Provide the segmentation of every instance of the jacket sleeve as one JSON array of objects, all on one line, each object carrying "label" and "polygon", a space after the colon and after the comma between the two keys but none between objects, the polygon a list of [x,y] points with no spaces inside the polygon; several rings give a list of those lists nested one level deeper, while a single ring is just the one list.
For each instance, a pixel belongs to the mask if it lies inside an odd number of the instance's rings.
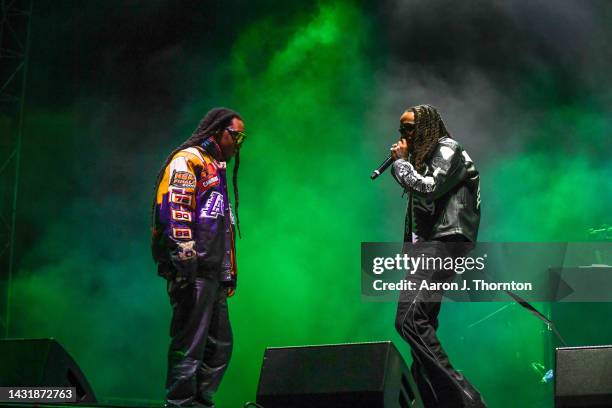
[{"label": "jacket sleeve", "polygon": [[424,176],[417,172],[413,166],[409,161],[402,159],[398,159],[393,163],[392,174],[395,179],[404,189],[412,191],[417,195],[427,199],[434,200],[443,195],[465,178],[466,174],[466,170],[460,146],[455,141],[449,142],[439,143],[432,157],[431,161],[432,175]]},{"label": "jacket sleeve", "polygon": [[167,180],[168,184],[169,222],[165,232],[169,249],[170,260],[176,272],[177,280],[193,280],[197,271],[197,261],[194,232],[196,175],[193,162],[184,156],[177,156],[170,162]]}]

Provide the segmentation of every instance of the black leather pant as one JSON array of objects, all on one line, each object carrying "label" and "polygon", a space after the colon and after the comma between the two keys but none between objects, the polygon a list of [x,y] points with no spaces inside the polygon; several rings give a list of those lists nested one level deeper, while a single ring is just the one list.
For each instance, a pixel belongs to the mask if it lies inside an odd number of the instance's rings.
[{"label": "black leather pant", "polygon": [[233,340],[228,311],[226,290],[215,278],[197,278],[195,282],[183,288],[178,287],[173,281],[167,285],[173,312],[170,331],[171,341],[168,353],[168,367],[166,387],[167,393],[166,398],[168,405],[189,406],[195,403],[210,403],[228,365],[231,356]]},{"label": "black leather pant", "polygon": [[[415,282],[417,290],[401,292],[398,305],[395,326],[402,338],[410,344],[413,361],[411,370],[420,393],[425,408],[447,408],[486,407],[478,392],[463,375],[454,369],[436,334],[438,326],[438,315],[440,311],[443,294],[443,290],[436,291],[427,289],[419,290],[420,285],[423,280],[430,282],[451,282],[455,275],[454,271],[443,271],[419,270],[414,274],[407,274],[406,279]],[[420,253],[427,252],[427,256],[450,256],[442,246],[435,245]]]}]

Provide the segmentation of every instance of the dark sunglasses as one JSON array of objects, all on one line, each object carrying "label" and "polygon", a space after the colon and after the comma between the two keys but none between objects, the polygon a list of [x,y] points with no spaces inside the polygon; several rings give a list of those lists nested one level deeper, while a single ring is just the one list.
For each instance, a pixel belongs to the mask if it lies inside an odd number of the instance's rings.
[{"label": "dark sunglasses", "polygon": [[400,134],[404,136],[408,136],[410,133],[414,131],[416,127],[414,122],[413,123],[406,122],[401,124],[398,130]]},{"label": "dark sunglasses", "polygon": [[240,147],[243,143],[246,138],[246,133],[241,131],[237,131],[231,128],[226,128],[226,129],[230,134],[232,136],[233,140],[237,147]]}]

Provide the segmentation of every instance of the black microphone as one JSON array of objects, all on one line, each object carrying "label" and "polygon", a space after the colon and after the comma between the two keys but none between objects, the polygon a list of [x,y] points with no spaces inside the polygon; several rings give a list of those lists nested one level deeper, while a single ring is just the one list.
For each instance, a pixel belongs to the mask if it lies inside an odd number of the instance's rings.
[{"label": "black microphone", "polygon": [[390,155],[377,169],[373,171],[371,175],[371,179],[374,180],[384,172],[385,172],[388,167],[394,162],[394,159]]}]

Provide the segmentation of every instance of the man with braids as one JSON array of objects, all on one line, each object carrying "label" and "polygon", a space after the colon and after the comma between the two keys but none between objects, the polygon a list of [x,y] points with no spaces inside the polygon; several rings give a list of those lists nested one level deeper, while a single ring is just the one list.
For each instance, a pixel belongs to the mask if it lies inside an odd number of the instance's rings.
[{"label": "man with braids", "polygon": [[239,232],[237,174],[239,163],[239,149],[245,138],[243,121],[237,112],[224,108],[215,108],[208,112],[192,135],[168,156],[157,177],[155,198],[153,206],[153,226],[152,249],[154,259],[158,266],[158,274],[166,279],[172,310],[166,391],[167,407],[179,406],[214,407],[212,397],[219,385],[230,359],[233,342],[226,297],[232,296],[236,288],[237,276],[234,221],[227,189],[226,164],[235,154],[233,181],[236,204],[236,223]]},{"label": "man with braids", "polygon": [[[418,253],[437,257],[456,256],[477,239],[480,216],[479,175],[471,159],[459,143],[450,136],[437,110],[429,105],[420,105],[408,109],[400,117],[400,140],[390,148],[394,159],[392,175],[408,195],[408,203],[404,235],[405,247],[410,251],[410,244],[423,242],[428,244],[420,244]],[[426,408],[435,407],[486,407],[480,395],[464,376],[453,368],[436,335],[443,291],[421,289],[421,282],[444,282],[453,278],[454,272],[425,270],[421,268],[407,275],[407,279],[415,282],[416,290],[407,290],[401,293],[395,323],[397,331],[410,344],[413,360],[412,371]]]}]

